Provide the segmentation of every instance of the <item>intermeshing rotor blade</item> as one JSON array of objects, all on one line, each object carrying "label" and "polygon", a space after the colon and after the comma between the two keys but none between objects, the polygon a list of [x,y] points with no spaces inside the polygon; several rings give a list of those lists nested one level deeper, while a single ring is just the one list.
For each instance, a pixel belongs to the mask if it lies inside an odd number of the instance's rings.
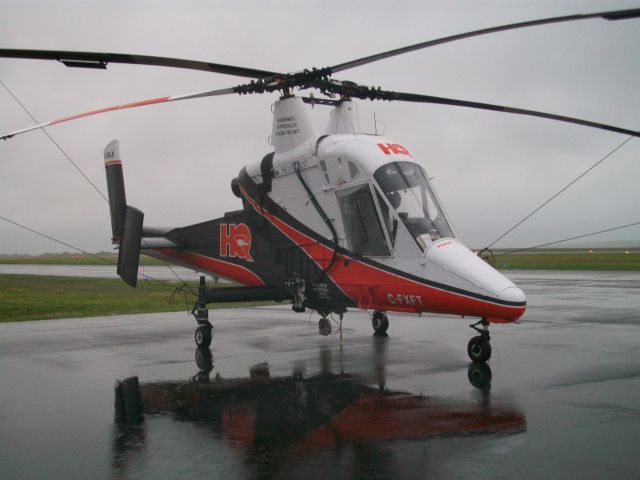
[{"label": "intermeshing rotor blade", "polygon": [[422,49],[467,38],[487,34],[516,29],[548,24],[591,19],[596,18],[600,18],[612,21],[621,20],[640,17],[640,8],[611,11],[588,14],[581,14],[557,17],[523,22],[482,29],[469,32],[440,38],[380,53],[336,65],[330,68],[331,72],[335,73],[352,68],[381,60],[387,58]]},{"label": "intermeshing rotor blade", "polygon": [[385,99],[411,102],[437,104],[456,106],[516,114],[532,116],[585,126],[602,129],[613,132],[638,137],[640,137],[640,132],[617,127],[601,123],[564,116],[537,111],[498,105],[440,97],[410,93],[396,92],[387,92]]},{"label": "intermeshing rotor blade", "polygon": [[165,57],[111,53],[64,51],[10,49],[0,49],[0,58],[38,59],[47,60],[56,60],[70,67],[106,69],[108,63],[132,64],[170,67],[211,72],[256,79],[275,76],[278,72],[273,72],[250,68],[205,62]]},{"label": "intermeshing rotor blade", "polygon": [[161,103],[204,97],[225,95],[236,93],[236,87],[222,89],[205,91],[179,95],[155,98],[103,108],[61,118],[19,130],[0,136],[0,140],[5,140],[19,134],[24,133],[41,128],[58,124],[77,119],[107,112]]}]

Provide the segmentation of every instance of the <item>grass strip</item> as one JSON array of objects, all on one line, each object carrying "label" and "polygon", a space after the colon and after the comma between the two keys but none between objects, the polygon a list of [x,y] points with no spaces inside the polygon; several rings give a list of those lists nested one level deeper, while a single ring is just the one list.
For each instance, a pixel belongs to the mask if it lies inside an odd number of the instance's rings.
[{"label": "grass strip", "polygon": [[[95,255],[106,260],[105,262],[91,256],[82,254],[54,254],[32,255],[0,255],[0,264],[46,265],[89,265],[93,266],[98,265],[117,265],[118,255],[108,252],[100,252]],[[143,255],[140,256],[140,265],[148,266],[157,265],[166,265],[164,261]]]},{"label": "grass strip", "polygon": [[594,250],[591,254],[587,251],[577,252],[552,252],[518,253],[507,255],[497,255],[501,252],[495,252],[496,268],[503,270],[512,269],[535,270],[581,270],[604,271],[640,271],[640,253],[633,251],[628,253],[624,250],[620,251],[600,252]]},{"label": "grass strip", "polygon": [[[141,281],[134,290],[119,279],[9,275],[0,275],[0,322],[4,322],[97,316],[177,311],[190,311],[196,300],[193,295],[176,294],[173,303],[169,302],[173,291],[169,285],[153,281]],[[209,304],[209,309],[238,306],[238,303]],[[270,304],[272,302],[244,302],[241,306],[250,306]],[[197,292],[197,283],[190,283],[191,288]],[[176,287],[181,284],[175,282],[166,282]]]}]

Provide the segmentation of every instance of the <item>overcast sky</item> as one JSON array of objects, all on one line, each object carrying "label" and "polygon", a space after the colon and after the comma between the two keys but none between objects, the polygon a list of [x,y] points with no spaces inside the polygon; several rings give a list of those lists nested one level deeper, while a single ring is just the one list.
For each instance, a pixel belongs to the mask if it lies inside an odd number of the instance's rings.
[{"label": "overcast sky", "polygon": [[[409,44],[476,29],[553,16],[640,7],[640,1],[385,1],[259,2],[173,1],[0,1],[0,48],[46,49],[130,53],[184,58],[281,71],[327,66]],[[505,32],[456,42],[342,72],[335,77],[395,90],[502,104],[588,119],[640,130],[640,20],[618,21],[591,20]],[[628,138],[622,135],[540,119],[442,106],[361,101],[359,105],[361,130],[373,132],[373,114],[385,124],[386,134],[411,150],[422,162],[433,181],[459,238],[470,247],[484,247],[583,171]],[[181,226],[214,218],[241,205],[229,190],[230,181],[246,163],[258,160],[270,150],[271,108],[277,94],[200,99],[115,112],[51,127],[47,131],[102,191],[106,193],[102,151],[109,140],[120,139],[128,202],[144,211],[146,225]],[[40,130],[0,143],[0,215],[90,251],[111,249],[108,205]],[[110,65],[107,71],[67,68],[57,62],[0,59],[0,78],[40,122],[119,103],[237,85],[244,79],[203,72],[144,66]],[[640,221],[640,140],[635,138],[497,246],[528,246]],[[0,220],[0,253],[37,253],[70,250]],[[0,131],[4,133],[32,125],[31,119],[0,85]],[[594,238],[597,242],[640,244],[640,226]],[[312,113],[321,130],[327,122],[329,108],[316,107]]]}]

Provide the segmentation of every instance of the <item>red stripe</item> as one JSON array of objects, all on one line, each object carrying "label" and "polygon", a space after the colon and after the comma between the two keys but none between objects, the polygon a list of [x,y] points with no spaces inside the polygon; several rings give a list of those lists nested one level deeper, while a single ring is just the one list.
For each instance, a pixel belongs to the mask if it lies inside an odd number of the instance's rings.
[{"label": "red stripe", "polygon": [[257,275],[250,270],[242,266],[186,251],[179,251],[175,249],[155,249],[158,253],[197,268],[203,271],[231,279],[241,284],[251,286],[264,286],[265,284]]},{"label": "red stripe", "polygon": [[[369,309],[415,313],[423,311],[488,318],[491,322],[514,322],[525,312],[525,307],[501,305],[433,287],[397,275],[342,255],[337,255],[337,260],[328,275],[336,285],[362,309]],[[266,218],[295,243],[321,268],[327,268],[333,255],[333,250],[305,235],[262,208],[251,199],[245,190],[241,188],[245,197],[257,212]],[[375,284],[370,280],[375,278]]]},{"label": "red stripe", "polygon": [[122,161],[120,160],[111,160],[106,162],[105,161],[105,166],[120,165],[122,165]]}]

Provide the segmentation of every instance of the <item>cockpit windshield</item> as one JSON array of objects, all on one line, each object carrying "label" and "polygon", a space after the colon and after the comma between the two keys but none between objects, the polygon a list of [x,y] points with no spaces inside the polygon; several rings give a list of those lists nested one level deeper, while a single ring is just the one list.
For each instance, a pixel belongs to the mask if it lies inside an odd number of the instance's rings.
[{"label": "cockpit windshield", "polygon": [[393,162],[380,167],[374,174],[375,179],[396,213],[418,244],[423,250],[434,241],[442,238],[453,237],[452,231],[446,219],[426,178],[425,172],[419,165],[409,162]]}]

